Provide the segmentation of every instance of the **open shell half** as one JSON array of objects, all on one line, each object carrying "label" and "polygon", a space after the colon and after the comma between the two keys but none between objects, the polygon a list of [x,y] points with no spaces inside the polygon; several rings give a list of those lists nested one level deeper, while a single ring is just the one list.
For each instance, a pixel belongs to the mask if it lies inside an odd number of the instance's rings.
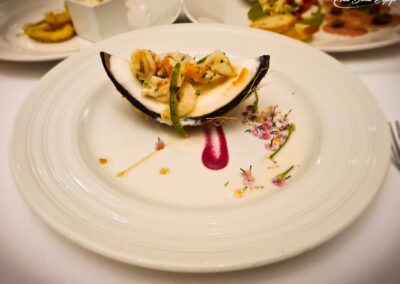
[{"label": "open shell half", "polygon": [[[207,122],[221,118],[231,111],[249,96],[257,87],[266,74],[269,68],[269,55],[263,55],[257,58],[252,58],[238,61],[234,64],[237,75],[224,81],[220,84],[204,89],[198,96],[195,109],[188,115],[180,118],[181,123],[184,127],[188,125],[194,126],[203,124]],[[132,75],[130,60],[111,55],[105,52],[101,52],[100,54],[103,65],[107,74],[117,89],[134,107],[142,112],[149,117],[161,123],[171,125],[170,119],[165,119],[162,114],[165,110],[166,104],[145,96],[141,95],[142,86],[142,82]]]}]

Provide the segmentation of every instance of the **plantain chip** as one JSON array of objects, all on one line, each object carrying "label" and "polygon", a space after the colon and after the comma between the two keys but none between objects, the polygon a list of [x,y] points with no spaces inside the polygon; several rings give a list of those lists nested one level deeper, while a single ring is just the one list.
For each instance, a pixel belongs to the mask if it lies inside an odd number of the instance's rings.
[{"label": "plantain chip", "polygon": [[252,23],[251,26],[252,27],[263,29],[279,33],[284,33],[288,31],[292,28],[293,28],[296,22],[296,17],[290,14],[275,14],[277,15],[265,16],[260,18]]},{"label": "plantain chip", "polygon": [[56,29],[45,21],[43,21],[33,24],[29,24],[24,27],[24,31],[28,36],[37,41],[49,43],[53,43],[62,42],[67,40],[71,38],[75,35],[75,29],[71,23],[67,23],[60,27]]}]

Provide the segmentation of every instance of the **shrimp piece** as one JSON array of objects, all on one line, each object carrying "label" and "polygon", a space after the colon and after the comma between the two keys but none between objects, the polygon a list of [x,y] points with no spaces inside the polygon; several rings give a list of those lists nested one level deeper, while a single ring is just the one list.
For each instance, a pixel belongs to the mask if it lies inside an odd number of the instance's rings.
[{"label": "shrimp piece", "polygon": [[156,76],[153,76],[149,78],[151,79],[146,80],[143,82],[142,95],[152,97],[159,101],[164,103],[169,101],[170,91],[169,93],[170,81],[168,78],[164,79]]},{"label": "shrimp piece", "polygon": [[157,75],[163,77],[171,77],[173,70],[174,66],[171,63],[169,58],[166,57],[165,56],[159,65],[158,68]]},{"label": "shrimp piece", "polygon": [[185,82],[184,82],[180,89],[178,96],[179,101],[177,110],[178,112],[178,116],[181,117],[185,116],[191,113],[194,109],[196,105],[196,103],[197,97],[195,88],[189,83]]},{"label": "shrimp piece", "polygon": [[174,66],[179,62],[182,64],[191,63],[195,63],[195,60],[194,62],[193,58],[186,54],[178,52],[170,52],[172,53],[167,53],[164,58],[168,58],[173,66]]},{"label": "shrimp piece", "polygon": [[157,75],[163,77],[170,77],[172,73],[174,67],[178,62],[182,65],[189,64],[194,64],[195,62],[189,55],[180,53],[178,52],[175,52],[171,53],[167,53],[162,60],[160,66],[159,64]]},{"label": "shrimp piece", "polygon": [[204,65],[189,64],[185,64],[183,68],[183,74],[186,80],[199,84],[206,84],[210,82],[211,80],[215,75],[215,73],[210,70]]},{"label": "shrimp piece", "polygon": [[159,61],[158,55],[153,52],[149,50],[139,49],[140,50],[135,50],[131,55],[131,68],[132,72],[136,75],[139,80],[143,81],[149,78],[155,74],[157,70],[157,66]]},{"label": "shrimp piece", "polygon": [[205,61],[202,64],[211,68],[215,73],[223,76],[232,77],[236,76],[236,72],[229,59],[222,51],[217,50],[212,53],[206,57]]},{"label": "shrimp piece", "polygon": [[[187,63],[184,65],[183,72],[185,79],[194,83],[202,85],[206,84],[218,78],[221,76],[226,77],[232,77],[236,76],[236,72],[229,59],[223,52],[219,51],[215,51],[204,58],[204,60],[200,63],[195,64],[191,63]],[[215,76],[219,74],[220,76]]]}]

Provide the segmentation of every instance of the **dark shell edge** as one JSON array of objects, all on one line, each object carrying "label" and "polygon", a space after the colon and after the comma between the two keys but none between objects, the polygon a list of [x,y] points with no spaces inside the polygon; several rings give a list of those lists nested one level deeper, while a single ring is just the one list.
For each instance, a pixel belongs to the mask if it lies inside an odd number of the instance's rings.
[{"label": "dark shell edge", "polygon": [[[258,85],[265,76],[269,68],[270,59],[270,55],[263,55],[258,57],[259,63],[258,69],[252,79],[240,93],[240,94],[227,104],[219,108],[208,114],[202,116],[196,117],[182,117],[181,120],[183,122],[188,122],[191,126],[200,125],[207,122],[221,117],[228,112],[238,105],[247,98]],[[161,121],[161,115],[147,108],[139,101],[132,96],[116,79],[112,73],[110,69],[110,61],[111,55],[107,53],[102,51],[100,55],[104,69],[116,88],[122,96],[126,98],[133,106],[141,111],[146,115],[156,120]]]}]

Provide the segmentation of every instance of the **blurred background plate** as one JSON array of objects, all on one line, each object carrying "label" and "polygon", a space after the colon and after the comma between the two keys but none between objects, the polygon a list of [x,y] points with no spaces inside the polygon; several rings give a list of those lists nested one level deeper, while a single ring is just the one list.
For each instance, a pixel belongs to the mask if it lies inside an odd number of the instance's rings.
[{"label": "blurred background plate", "polygon": [[[58,11],[63,9],[64,1],[52,0],[37,0],[33,1],[15,0],[4,0],[0,2],[0,59],[11,61],[43,61],[63,59],[92,44],[91,42],[76,36],[71,39],[64,42],[56,43],[42,43],[32,40],[21,31],[26,23],[32,23],[40,21],[43,17],[44,13],[50,11]],[[132,29],[137,29],[147,27],[173,23],[179,16],[181,9],[181,4],[180,0],[165,0],[161,1],[153,0],[127,0],[126,3],[129,23]]]},{"label": "blurred background plate", "polygon": [[[188,18],[193,22],[198,23],[220,23],[245,26],[249,26],[250,22],[247,17],[247,13],[251,5],[246,0],[182,0],[182,4],[183,10]],[[396,28],[387,28],[381,29],[375,32],[370,32],[364,35],[352,37],[350,36],[340,36],[324,32],[320,29],[308,43],[324,51],[331,52],[345,52],[371,49],[386,46],[400,42],[400,25]],[[392,12],[399,13],[400,6],[393,4]]]}]

